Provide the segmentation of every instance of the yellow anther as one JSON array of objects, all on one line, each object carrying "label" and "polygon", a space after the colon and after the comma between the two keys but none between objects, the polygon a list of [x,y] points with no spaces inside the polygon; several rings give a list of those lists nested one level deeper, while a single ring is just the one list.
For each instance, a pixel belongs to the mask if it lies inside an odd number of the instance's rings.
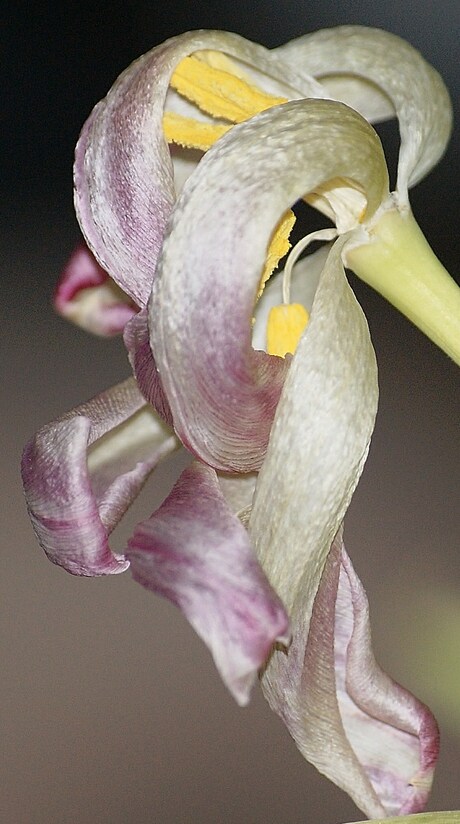
[{"label": "yellow anther", "polygon": [[284,304],[273,307],[270,311],[267,326],[267,350],[269,354],[276,355],[283,357],[288,353],[294,354],[300,339],[308,322],[309,316],[304,306],[300,304]]},{"label": "yellow anther", "polygon": [[220,137],[229,130],[231,126],[209,123],[190,118],[170,112],[166,112],[163,118],[163,129],[167,141],[188,148],[199,149],[206,152],[216,141]]},{"label": "yellow anther", "polygon": [[240,122],[270,107],[286,102],[286,98],[276,97],[265,93],[252,86],[234,74],[214,67],[195,57],[186,57],[178,65],[171,79],[170,84],[176,91],[194,103],[205,112],[217,118],[222,118],[234,123]]},{"label": "yellow anther", "polygon": [[280,261],[287,253],[291,247],[289,237],[296,219],[295,214],[289,209],[282,217],[275,229],[268,248],[266,261],[259,285],[257,299],[260,297],[264,290],[267,281]]}]

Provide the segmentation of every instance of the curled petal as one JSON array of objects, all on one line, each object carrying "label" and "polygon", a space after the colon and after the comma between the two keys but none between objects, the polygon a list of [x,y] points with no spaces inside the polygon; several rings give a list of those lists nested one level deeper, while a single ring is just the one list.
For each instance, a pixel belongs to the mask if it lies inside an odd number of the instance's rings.
[{"label": "curled petal", "polygon": [[281,715],[303,755],[328,777],[350,794],[357,806],[369,816],[379,817],[422,811],[427,801],[439,748],[437,725],[429,710],[409,693],[389,678],[377,665],[371,649],[368,602],[339,536],[331,548],[309,622],[305,618],[301,600],[297,602],[292,618],[293,640],[287,656],[278,652],[265,677],[263,687],[272,708]]},{"label": "curled petal", "polygon": [[51,561],[78,575],[99,575],[120,572],[127,568],[128,562],[110,551],[108,536],[140,490],[148,475],[160,460],[178,446],[177,441],[170,431],[147,406],[133,379],[129,379],[71,411],[60,419],[42,428],[26,446],[22,462],[22,476],[30,517],[39,542]]},{"label": "curled petal", "polygon": [[137,306],[117,285],[101,267],[85,244],[81,243],[77,246],[67,263],[57,284],[54,296],[54,305],[59,314],[75,323],[87,331],[103,336],[112,336],[122,332],[127,322],[138,310]]},{"label": "curled petal", "polygon": [[171,77],[177,65],[184,57],[198,50],[220,50],[250,67],[271,86],[278,78],[287,97],[309,94],[322,95],[321,86],[305,73],[301,73],[266,49],[230,33],[198,31],[176,37],[155,48],[132,64],[118,79],[104,100],[97,105],[84,126],[77,146],[74,172],[76,210],[83,233],[89,246],[102,266],[128,295],[142,308],[149,296],[166,225],[175,197],[173,167],[170,154],[163,132],[163,118],[165,102]]},{"label": "curled petal", "polygon": [[[291,204],[326,180],[346,177],[366,193],[369,216],[376,210],[387,191],[387,172],[380,143],[372,127],[353,110],[332,101],[304,100],[281,105],[233,128],[211,148],[185,186],[176,205],[164,246],[150,305],[151,342],[162,381],[172,412],[175,428],[184,444],[204,461],[221,470],[252,471],[259,467],[265,453],[273,417],[286,374],[287,361],[251,349],[251,319],[270,235],[281,216]],[[249,221],[242,205],[249,204],[252,214]]]},{"label": "curled petal", "polygon": [[209,647],[221,676],[239,704],[247,704],[251,687],[275,640],[287,640],[288,619],[280,601],[270,587],[254,555],[246,530],[231,510],[219,488],[216,473],[210,468],[196,462],[184,471],[168,497],[150,519],[138,525],[126,551],[134,578],[148,589],[166,597],[180,608],[195,630]]},{"label": "curled petal", "polygon": [[[414,185],[430,171],[444,153],[452,129],[452,108],[448,92],[442,79],[436,70],[425,61],[418,51],[396,35],[381,30],[358,26],[343,26],[322,30],[289,42],[275,51],[284,58],[303,65],[305,69],[327,85],[332,77],[331,91],[341,94],[344,100],[357,108],[366,118],[381,119],[389,116],[389,100],[399,121],[401,140],[397,188],[403,199],[407,196],[407,187]],[[349,95],[343,78],[349,78]],[[340,86],[334,89],[334,81],[341,80]]]},{"label": "curled petal", "polygon": [[258,479],[249,528],[261,565],[289,612],[294,640],[287,651],[274,650],[261,682],[270,705],[284,720],[304,756],[349,794],[367,815],[375,817],[420,810],[426,800],[437,755],[437,728],[428,710],[384,675],[376,665],[370,649],[367,604],[365,596],[338,539],[333,543],[360,475],[368,449],[377,405],[377,380],[374,356],[365,319],[346,281],[340,259],[344,238],[333,245],[316,290],[310,321],[293,358],[275,418],[267,454]]},{"label": "curled petal", "polygon": [[333,245],[320,278],[307,327],[300,341],[290,367],[273,425],[266,456],[258,478],[250,526],[258,556],[271,582],[290,612],[299,592],[303,598],[307,591],[311,609],[327,554],[346,512],[366,459],[376,414],[378,394],[376,362],[365,317],[346,279],[341,260],[342,248],[347,239],[341,238]]},{"label": "curled petal", "polygon": [[[346,280],[341,260],[341,253],[344,240],[340,239],[332,247],[318,284],[309,323],[293,358],[276,414],[266,457],[258,478],[249,529],[261,565],[286,607],[293,626],[301,628],[302,639],[307,639],[315,600],[331,545],[342,521],[361,473],[367,453],[375,419],[378,391],[375,359],[365,318]],[[293,667],[301,667],[293,646],[287,651],[274,651],[264,675],[263,683],[268,699],[291,729],[297,699],[298,683],[287,689],[289,660],[294,655]],[[320,752],[301,749],[315,765],[321,757]],[[313,705],[321,698],[316,692],[306,698]],[[301,714],[298,726],[305,720]]]}]

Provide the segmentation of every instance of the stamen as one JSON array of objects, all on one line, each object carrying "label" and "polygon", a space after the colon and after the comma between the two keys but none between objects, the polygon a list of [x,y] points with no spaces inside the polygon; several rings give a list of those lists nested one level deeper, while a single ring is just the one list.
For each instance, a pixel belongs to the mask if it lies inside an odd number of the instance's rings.
[{"label": "stamen", "polygon": [[287,253],[291,247],[289,237],[296,219],[295,214],[289,209],[282,217],[274,231],[269,245],[265,264],[259,284],[257,299],[259,299],[263,292],[267,281],[280,261]]},{"label": "stamen", "polygon": [[290,304],[290,291],[292,271],[300,255],[308,246],[312,241],[319,240],[329,241],[336,238],[338,233],[336,228],[330,228],[316,231],[308,234],[297,243],[291,251],[286,262],[283,275],[283,304]]},{"label": "stamen", "polygon": [[166,112],[163,118],[163,128],[165,136],[168,142],[177,144],[185,148],[198,149],[206,151],[224,134],[231,128],[231,126],[209,123],[180,115],[170,112]]},{"label": "stamen", "polygon": [[286,262],[283,277],[283,304],[272,307],[270,311],[267,323],[267,350],[269,354],[285,357],[287,353],[294,354],[300,339],[307,325],[309,318],[308,312],[303,305],[296,303],[290,303],[290,293],[291,277],[293,268],[303,250],[314,240],[332,240],[337,237],[337,230],[332,228],[313,232],[301,239],[291,251]]},{"label": "stamen", "polygon": [[226,119],[233,123],[238,123],[255,115],[268,108],[286,102],[286,98],[278,97],[262,92],[234,74],[214,67],[195,57],[186,57],[178,65],[171,79],[170,84],[176,91],[197,105],[203,111],[215,117]]},{"label": "stamen", "polygon": [[267,326],[267,350],[269,354],[285,357],[286,354],[294,354],[300,339],[307,324],[309,319],[308,313],[304,306],[300,304],[292,304],[286,305],[282,304],[274,307],[270,310]]}]

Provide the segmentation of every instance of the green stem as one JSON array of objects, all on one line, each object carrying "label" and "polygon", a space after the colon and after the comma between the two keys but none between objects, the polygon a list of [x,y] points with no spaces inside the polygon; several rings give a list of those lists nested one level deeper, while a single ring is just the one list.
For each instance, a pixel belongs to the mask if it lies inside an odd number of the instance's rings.
[{"label": "green stem", "polygon": [[400,211],[395,206],[382,212],[368,228],[368,239],[360,245],[353,240],[344,248],[345,264],[363,280],[379,292],[403,313],[460,366],[460,289],[434,254],[410,211]]}]

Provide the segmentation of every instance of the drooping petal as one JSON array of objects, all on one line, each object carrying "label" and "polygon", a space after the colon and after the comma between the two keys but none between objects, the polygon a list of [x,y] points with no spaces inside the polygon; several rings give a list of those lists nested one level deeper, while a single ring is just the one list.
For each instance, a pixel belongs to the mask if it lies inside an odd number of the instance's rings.
[{"label": "drooping petal", "polygon": [[149,321],[152,347],[179,437],[201,459],[218,469],[247,472],[258,468],[264,456],[274,412],[286,374],[287,362],[251,348],[251,318],[270,235],[281,216],[291,204],[325,180],[345,176],[366,193],[368,214],[373,214],[387,191],[387,172],[380,143],[372,127],[351,109],[332,101],[304,100],[281,105],[231,129],[207,154],[185,186],[176,206],[165,242],[150,305]]},{"label": "drooping petal", "polygon": [[439,752],[439,734],[436,722],[429,709],[382,672],[373,656],[371,645],[368,602],[363,588],[344,549],[342,547],[335,617],[335,662],[339,707],[345,732],[377,795],[387,813],[411,813],[424,810],[427,801]]},{"label": "drooping petal", "polygon": [[282,717],[302,754],[323,773],[346,791],[369,817],[376,817],[422,811],[427,801],[439,748],[437,724],[427,708],[382,672],[375,661],[370,642],[369,615],[367,599],[339,537],[331,548],[316,597],[310,621],[306,621],[300,598],[292,614],[293,640],[287,655],[280,657],[264,678],[264,690],[273,709]]},{"label": "drooping petal", "polygon": [[104,100],[97,105],[83,128],[76,150],[75,173],[75,201],[77,214],[86,241],[100,263],[126,293],[141,307],[147,303],[166,225],[175,197],[172,161],[163,132],[163,113],[170,80],[176,66],[184,57],[198,50],[220,50],[249,66],[268,83],[279,78],[284,92],[290,97],[308,94],[322,95],[321,86],[305,73],[301,73],[271,52],[236,35],[223,32],[199,31],[180,35],[155,48],[132,64],[118,79]]},{"label": "drooping petal", "polygon": [[[341,251],[344,241],[340,239],[332,247],[318,285],[308,325],[293,358],[274,421],[266,457],[258,478],[249,529],[259,560],[270,581],[285,605],[294,627],[302,626],[302,637],[307,639],[314,603],[330,547],[346,512],[366,458],[375,418],[378,391],[375,359],[365,318],[346,280],[341,260]],[[269,700],[286,722],[296,710],[297,694],[295,688],[285,690],[293,647],[287,651],[274,651],[263,678],[263,688]],[[331,760],[330,777],[340,782],[340,757]],[[307,752],[310,761],[321,764],[322,753],[315,750]],[[315,694],[310,701],[320,700]]]},{"label": "drooping petal", "polygon": [[138,310],[137,306],[117,285],[101,267],[85,244],[81,243],[75,249],[67,263],[57,284],[54,296],[54,305],[59,314],[75,323],[87,331],[103,336],[112,336],[122,332],[127,322]]},{"label": "drooping petal", "polygon": [[[345,101],[355,106],[366,118],[381,119],[389,115],[388,100],[390,101],[398,118],[401,138],[397,188],[403,200],[407,197],[407,188],[414,185],[430,171],[444,153],[452,129],[452,108],[448,92],[442,79],[435,69],[427,63],[417,50],[395,35],[381,30],[358,26],[342,26],[315,32],[291,41],[275,51],[283,57],[303,66],[306,71],[328,84],[328,77],[332,77],[331,93],[335,78],[351,77],[349,97],[343,80],[336,90]],[[373,94],[372,83],[377,91]]]},{"label": "drooping petal", "polygon": [[288,636],[288,619],[281,603],[269,585],[254,555],[246,530],[232,511],[220,490],[216,473],[210,468],[196,462],[184,471],[168,497],[150,519],[138,525],[129,543],[127,553],[134,578],[148,589],[164,596],[180,608],[195,630],[209,647],[222,678],[238,703],[247,704],[251,687],[275,640],[286,641]]},{"label": "drooping petal", "polygon": [[179,445],[171,432],[147,406],[133,379],[128,379],[41,429],[25,448],[22,463],[22,476],[30,517],[39,542],[51,561],[78,575],[99,575],[120,572],[127,568],[128,562],[110,551],[108,536],[140,490],[148,475],[159,461]]}]

